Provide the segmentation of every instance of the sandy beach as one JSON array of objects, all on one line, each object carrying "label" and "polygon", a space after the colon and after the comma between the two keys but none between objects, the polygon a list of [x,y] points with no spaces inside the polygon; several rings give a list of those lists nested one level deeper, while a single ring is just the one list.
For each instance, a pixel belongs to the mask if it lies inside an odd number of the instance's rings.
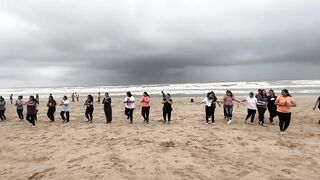
[{"label": "sandy beach", "polygon": [[[177,98],[173,97],[173,112],[171,124],[162,124],[162,106],[159,98],[152,98],[152,104],[149,124],[144,124],[140,114],[141,108],[140,104],[136,103],[133,124],[128,124],[124,115],[123,98],[113,98],[113,124],[106,124],[102,104],[95,104],[93,124],[88,124],[84,115],[85,109],[83,101],[71,104],[70,123],[63,124],[59,115],[61,107],[57,107],[55,123],[50,123],[46,115],[47,109],[45,100],[40,102],[38,117],[38,121],[34,129],[27,121],[19,122],[14,106],[7,101],[7,109],[6,114],[8,121],[0,123],[0,179],[76,179],[159,179],[274,179],[320,179],[320,127],[318,123],[320,112],[312,110],[316,97],[301,96],[296,98],[298,107],[293,108],[292,120],[287,135],[279,135],[278,118],[274,118],[276,125],[271,125],[266,118],[266,127],[258,126],[257,115],[254,125],[245,124],[244,119],[246,112],[246,102],[234,108],[234,122],[229,126],[224,121],[222,108],[217,107],[215,116],[216,122],[214,126],[205,124],[204,104],[189,103],[189,97],[181,97]],[[203,97],[195,99],[198,103]],[[139,102],[141,96],[136,96]],[[269,116],[268,111],[265,117]]]}]

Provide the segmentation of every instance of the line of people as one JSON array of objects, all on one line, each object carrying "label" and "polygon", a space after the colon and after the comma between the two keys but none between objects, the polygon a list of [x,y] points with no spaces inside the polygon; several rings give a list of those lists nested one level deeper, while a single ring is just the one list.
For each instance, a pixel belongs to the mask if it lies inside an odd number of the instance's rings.
[{"label": "line of people", "polygon": [[[208,124],[211,120],[213,125],[215,122],[214,115],[217,104],[219,107],[223,106],[224,114],[227,124],[231,124],[234,104],[234,101],[239,103],[246,102],[247,104],[247,114],[245,118],[245,123],[250,117],[251,121],[249,121],[253,124],[256,112],[258,111],[259,124],[265,127],[265,113],[267,109],[269,112],[269,118],[270,124],[274,125],[273,120],[277,115],[279,119],[279,126],[281,134],[285,134],[291,120],[291,111],[290,107],[295,107],[296,105],[295,100],[292,98],[287,89],[283,89],[281,92],[281,96],[277,97],[273,90],[269,90],[269,94],[268,96],[265,90],[259,90],[255,96],[253,92],[250,92],[248,97],[243,100],[237,100],[231,91],[228,89],[220,102],[213,91],[209,92],[201,103],[205,103],[205,110],[206,124]],[[39,101],[31,95],[28,102],[23,103],[23,97],[19,96],[15,104],[20,121],[24,119],[23,112],[23,106],[27,105],[27,115],[26,119],[34,126],[37,119],[37,114],[38,110],[37,108]],[[171,119],[172,105],[173,102],[169,93],[165,94],[162,90],[163,118],[163,123],[170,123]],[[130,124],[133,123],[133,113],[135,106],[135,100],[131,92],[128,92],[123,102],[125,107],[125,114]],[[144,92],[141,101],[141,107],[142,105],[141,113],[145,123],[149,123],[150,105],[150,97],[147,92]],[[112,122],[112,105],[111,107],[112,100],[108,93],[105,93],[105,97],[103,99],[102,104],[104,104],[104,110],[107,124]],[[64,96],[60,104],[63,107],[60,113],[63,123],[68,123],[70,118],[70,109],[69,107],[70,103],[66,96]],[[87,99],[84,104],[86,107],[85,116],[90,124],[93,122],[94,101],[92,95],[88,95]],[[54,122],[54,116],[57,104],[52,95],[50,94],[47,105],[48,109],[47,115],[51,123]],[[1,120],[5,120],[6,118],[4,114],[5,110],[5,100],[0,96],[0,116]],[[313,107],[314,111],[318,105],[319,110],[320,108],[320,96]]]}]

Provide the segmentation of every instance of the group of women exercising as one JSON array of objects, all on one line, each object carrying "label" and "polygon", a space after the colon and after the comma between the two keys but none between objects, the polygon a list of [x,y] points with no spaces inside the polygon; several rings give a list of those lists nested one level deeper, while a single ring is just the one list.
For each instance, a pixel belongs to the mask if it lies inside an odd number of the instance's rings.
[{"label": "group of women exercising", "polygon": [[[269,118],[270,124],[274,125],[273,119],[278,115],[279,121],[280,134],[286,134],[286,131],[289,126],[291,118],[291,107],[295,107],[296,103],[289,93],[288,89],[283,89],[280,96],[275,96],[274,90],[268,90],[268,96],[266,90],[262,89],[256,94],[250,92],[248,98],[241,100],[236,99],[232,92],[229,89],[220,101],[218,99],[213,91],[207,93],[207,96],[200,102],[205,104],[205,109],[206,125],[211,121],[214,126],[215,122],[215,112],[216,106],[223,106],[225,119],[227,124],[231,124],[234,104],[234,102],[241,103],[247,102],[247,114],[244,122],[253,124],[256,112],[258,112],[259,125],[265,126],[265,112],[269,110]],[[23,111],[23,106],[27,105],[27,116],[26,118],[34,128],[37,116],[39,100],[31,95],[26,103],[23,102],[23,97],[19,96],[15,104],[20,121],[24,120]],[[163,123],[167,123],[170,124],[171,119],[172,105],[173,102],[169,93],[165,94],[162,90],[163,118]],[[123,102],[125,107],[125,114],[129,123],[133,124],[133,113],[135,106],[135,97],[128,91]],[[144,92],[140,102],[141,104],[141,113],[145,123],[149,123],[150,103],[150,97],[147,92]],[[107,124],[112,122],[112,105],[111,107],[112,100],[108,93],[105,93],[102,103],[104,106],[104,110]],[[89,123],[93,123],[94,99],[92,95],[88,95],[84,104],[86,107],[85,116]],[[60,115],[64,123],[68,123],[70,116],[69,112],[70,110],[69,106],[70,102],[66,96],[64,96],[60,104],[62,106]],[[50,94],[47,104],[48,109],[47,114],[50,122],[54,122],[55,118],[54,116],[57,104],[52,95]],[[5,100],[0,96],[0,120],[5,120]],[[320,110],[320,97],[319,97],[314,107],[315,110],[317,106]],[[100,102],[100,96],[98,102]]]}]

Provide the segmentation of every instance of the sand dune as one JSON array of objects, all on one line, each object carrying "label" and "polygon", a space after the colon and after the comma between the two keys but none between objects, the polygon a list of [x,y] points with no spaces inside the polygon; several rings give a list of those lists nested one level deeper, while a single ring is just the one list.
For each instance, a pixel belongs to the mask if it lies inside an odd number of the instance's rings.
[{"label": "sand dune", "polygon": [[[137,103],[134,113],[134,123],[129,125],[123,114],[122,98],[113,98],[113,124],[106,124],[102,105],[95,104],[94,123],[88,124],[84,116],[85,107],[80,103],[73,103],[71,107],[71,119],[69,124],[63,124],[59,115],[60,107],[57,108],[55,123],[49,123],[46,114],[45,102],[41,102],[36,128],[31,128],[28,122],[19,122],[14,106],[8,105],[6,112],[9,121],[0,123],[0,179],[123,179],[242,179],[320,179],[320,148],[320,126],[318,122],[320,112],[311,111],[315,97],[297,97],[298,107],[293,109],[292,122],[286,135],[280,135],[278,126],[267,123],[267,127],[259,126],[256,121],[254,125],[244,124],[244,117],[247,109],[244,104],[234,108],[234,122],[228,126],[223,119],[223,112],[221,107],[216,110],[216,125],[206,125],[204,117],[204,104],[188,103],[189,97],[173,98],[174,102],[173,120],[172,124],[162,124],[162,106],[159,99],[153,99],[149,124],[144,124],[140,112],[141,108]],[[200,102],[200,97],[195,99]]]}]

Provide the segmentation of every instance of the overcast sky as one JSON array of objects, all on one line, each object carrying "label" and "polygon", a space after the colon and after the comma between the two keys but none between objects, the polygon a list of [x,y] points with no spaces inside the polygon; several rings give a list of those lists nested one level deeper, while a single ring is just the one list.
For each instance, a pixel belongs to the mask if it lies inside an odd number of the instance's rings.
[{"label": "overcast sky", "polygon": [[173,83],[231,81],[254,81],[296,79],[320,79],[320,0],[187,0],[76,0],[0,0],[0,88],[17,87],[105,85],[138,84]]}]

